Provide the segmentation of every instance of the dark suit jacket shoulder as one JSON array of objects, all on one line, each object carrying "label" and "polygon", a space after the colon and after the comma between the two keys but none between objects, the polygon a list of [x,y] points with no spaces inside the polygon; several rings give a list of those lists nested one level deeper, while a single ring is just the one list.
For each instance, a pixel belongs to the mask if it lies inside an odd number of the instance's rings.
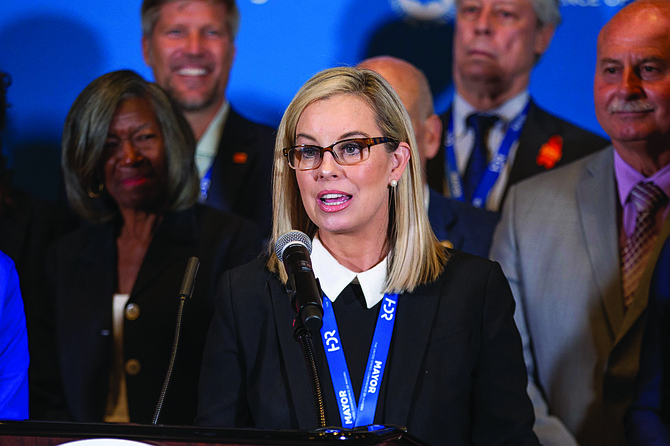
[{"label": "dark suit jacket shoulder", "polygon": [[[400,296],[392,344],[384,377],[386,393],[383,406],[376,409],[375,423],[407,426],[408,432],[429,444],[440,444],[448,440],[449,444],[538,444],[532,430],[533,418],[532,409],[525,391],[526,381],[519,336],[513,321],[514,302],[499,265],[484,259],[454,250],[442,276],[436,281]],[[202,371],[197,425],[275,429],[316,429],[317,423],[306,366],[298,343],[293,339],[292,328],[293,313],[285,290],[276,276],[265,269],[262,259],[225,273],[220,285],[218,308],[209,333]],[[340,425],[339,414],[328,414],[328,424]],[[330,379],[329,370],[319,370],[322,380]],[[336,399],[333,393],[325,395],[326,401]]]},{"label": "dark suit jacket shoulder", "polygon": [[[547,112],[541,108],[531,99],[528,115],[522,131],[506,189],[512,185],[526,178],[549,170],[548,168],[538,163],[537,159],[541,149],[554,135],[562,138],[562,156],[552,168],[561,166],[606,147],[609,144],[607,140],[567,122]],[[445,193],[445,171],[444,134],[442,144],[436,157],[428,161],[427,174],[430,187],[441,193]],[[452,109],[440,116],[443,122],[443,128],[447,129]]]},{"label": "dark suit jacket shoulder", "polygon": [[563,139],[562,150],[562,156],[555,166],[559,167],[598,151],[609,145],[609,141],[557,117],[545,111],[531,100],[531,104],[528,117],[523,129],[509,180],[508,185],[514,184],[528,177],[550,170],[538,164],[537,159],[540,149],[553,136],[559,136]]},{"label": "dark suit jacket shoulder", "polygon": [[[663,445],[670,444],[670,293],[670,238],[667,238],[658,257],[650,283],[646,325],[640,355],[640,367],[636,382],[636,393],[625,418],[626,432],[630,446]],[[670,228],[670,221],[666,221],[666,227]],[[666,235],[662,233],[660,238]]]},{"label": "dark suit jacket shoulder", "polygon": [[29,335],[33,330],[33,314],[37,304],[35,300],[41,295],[45,264],[44,260],[48,245],[77,226],[77,218],[64,206],[42,200],[24,191],[13,189],[10,194],[11,205],[5,205],[0,215],[0,250],[9,256],[14,262],[19,276],[21,291],[25,305],[26,316],[29,327]]},{"label": "dark suit jacket shoulder", "polygon": [[205,204],[221,210],[236,214],[254,222],[264,236],[269,234],[272,211],[271,194],[271,179],[274,156],[275,130],[270,127],[247,120],[231,108],[223,130],[217,154],[213,162],[210,188]]},{"label": "dark suit jacket shoulder", "polygon": [[[252,259],[260,249],[259,237],[252,224],[238,217],[203,206],[197,205],[184,211],[165,215],[147,251],[128,302],[134,306],[135,313],[126,311],[123,330],[123,348],[131,422],[150,424],[168,366],[177,319],[180,287],[188,259],[196,255],[201,261],[192,299],[186,303],[179,352],[160,420],[161,424],[191,424],[194,417],[200,365],[206,334],[215,307],[213,299],[217,281],[224,271]],[[37,380],[33,384],[36,404],[33,408],[36,417],[44,419],[63,419],[84,422],[100,422],[103,418],[107,397],[113,348],[112,297],[117,288],[116,223],[87,225],[63,238],[51,248],[48,260],[48,277],[51,294],[45,303],[48,313],[42,316],[50,330],[45,330],[45,337],[33,354]],[[127,366],[132,361],[136,367]]]},{"label": "dark suit jacket shoulder", "polygon": [[494,231],[499,218],[498,213],[476,208],[470,204],[447,198],[431,189],[428,213],[431,226],[438,240],[449,245],[455,249],[470,253],[482,257],[488,257],[490,247]]}]

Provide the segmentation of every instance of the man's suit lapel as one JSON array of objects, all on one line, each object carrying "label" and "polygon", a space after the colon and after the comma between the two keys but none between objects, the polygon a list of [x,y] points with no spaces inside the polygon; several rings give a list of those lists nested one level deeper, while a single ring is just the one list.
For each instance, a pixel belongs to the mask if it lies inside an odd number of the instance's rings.
[{"label": "man's suit lapel", "polygon": [[[298,424],[298,428],[302,430],[312,430],[318,427],[313,396],[311,390],[307,368],[300,346],[293,336],[292,322],[295,316],[287,295],[278,281],[270,280],[268,284],[273,310],[280,349],[280,353],[286,372],[291,402]],[[320,342],[319,334],[315,333],[312,338],[313,342]],[[320,380],[330,379],[329,375],[321,375]],[[328,371],[318,371],[324,373]]]},{"label": "man's suit lapel", "polygon": [[598,155],[586,166],[579,181],[576,191],[577,205],[585,242],[595,280],[597,284],[613,337],[617,334],[621,328],[624,317],[624,312],[621,279],[619,247],[619,234],[617,220],[617,204],[618,194],[616,190],[613,160],[613,149],[609,148]]},{"label": "man's suit lapel", "polygon": [[387,389],[386,403],[384,408],[385,418],[391,424],[406,425],[408,420],[413,398],[420,376],[435,316],[438,312],[438,307],[441,293],[444,283],[444,275],[436,282],[419,288],[410,295],[400,295],[398,303],[397,319],[395,324],[389,366],[386,371]]},{"label": "man's suit lapel", "polygon": [[234,207],[248,171],[255,155],[248,150],[253,144],[253,134],[241,131],[242,119],[231,107],[223,129],[217,153],[212,165],[211,183],[207,200],[208,203],[216,203],[215,207],[230,212]]},{"label": "man's suit lapel", "polygon": [[529,112],[520,137],[514,160],[507,183],[506,193],[510,185],[530,176],[546,171],[547,170],[537,164],[537,157],[539,149],[543,144],[547,143],[550,137],[554,135],[560,135],[560,129],[556,126],[555,121],[546,119],[542,120],[542,112],[532,100],[530,100]]}]

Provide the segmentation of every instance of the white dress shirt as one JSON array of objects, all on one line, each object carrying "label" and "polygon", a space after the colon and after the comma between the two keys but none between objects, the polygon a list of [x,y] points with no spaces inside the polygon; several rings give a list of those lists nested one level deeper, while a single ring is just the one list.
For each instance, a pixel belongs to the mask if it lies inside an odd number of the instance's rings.
[{"label": "white dress shirt", "polygon": [[220,141],[224,126],[228,116],[230,107],[228,101],[224,101],[224,103],[208,126],[201,138],[197,143],[195,157],[196,165],[201,179],[205,176],[212,165],[218,151]]}]

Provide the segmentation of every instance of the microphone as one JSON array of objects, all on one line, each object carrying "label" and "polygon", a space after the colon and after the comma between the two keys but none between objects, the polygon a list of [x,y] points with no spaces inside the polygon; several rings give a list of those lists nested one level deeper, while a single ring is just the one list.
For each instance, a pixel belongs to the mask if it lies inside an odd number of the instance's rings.
[{"label": "microphone", "polygon": [[293,308],[300,317],[305,327],[313,331],[319,331],[323,323],[322,293],[318,282],[313,273],[310,255],[311,251],[311,241],[307,235],[297,230],[293,230],[279,237],[275,245],[275,252],[279,260],[283,263],[289,279],[287,287]]},{"label": "microphone", "polygon": [[180,290],[179,297],[186,300],[190,299],[193,292],[195,283],[195,279],[197,275],[200,263],[198,257],[190,257],[188,261],[187,266]]}]

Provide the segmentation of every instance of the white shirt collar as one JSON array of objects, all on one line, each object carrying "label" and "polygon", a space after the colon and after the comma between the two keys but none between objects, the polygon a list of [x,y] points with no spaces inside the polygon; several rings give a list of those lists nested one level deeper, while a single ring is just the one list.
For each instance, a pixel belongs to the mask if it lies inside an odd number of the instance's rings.
[{"label": "white shirt collar", "polygon": [[313,270],[320,283],[322,290],[329,299],[334,302],[342,291],[353,281],[357,279],[360,285],[364,295],[368,309],[373,307],[382,300],[384,295],[383,291],[386,278],[387,256],[378,264],[369,270],[359,273],[353,272],[340,264],[325,248],[321,243],[318,238],[315,237],[312,242],[312,250],[311,257]]},{"label": "white shirt collar", "polygon": [[228,116],[230,107],[229,103],[226,99],[215,116],[197,143],[195,158],[200,178],[203,178],[211,166],[218,151],[220,141],[224,126]]},{"label": "white shirt collar", "polygon": [[[501,118],[505,121],[505,126],[515,118],[524,108],[530,99],[529,90],[523,90],[522,92],[505,102],[499,108],[484,111],[488,114],[497,116]],[[460,135],[467,131],[465,122],[467,117],[471,114],[477,112],[475,108],[467,102],[456,92],[453,106],[454,128],[455,135]]]}]

